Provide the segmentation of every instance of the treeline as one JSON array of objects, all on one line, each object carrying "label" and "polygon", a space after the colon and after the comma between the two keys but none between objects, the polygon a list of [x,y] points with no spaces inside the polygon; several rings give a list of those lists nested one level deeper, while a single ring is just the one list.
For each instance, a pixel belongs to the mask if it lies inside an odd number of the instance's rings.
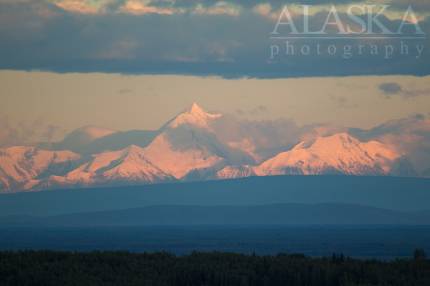
[{"label": "treeline", "polygon": [[425,258],[425,253],[421,250],[416,250],[413,259],[401,259],[387,262],[374,260],[357,260],[339,255],[323,258],[313,258],[295,254],[281,254],[274,256],[263,256],[226,253],[194,253],[184,256],[177,256],[166,253],[145,253],[141,254],[124,252],[70,252],[36,251],[0,252],[0,285],[41,285],[45,286],[54,285],[180,285],[188,286],[219,285],[245,286],[250,285],[272,285],[292,286],[296,285],[317,286],[388,285],[401,285],[430,286],[430,261]]}]

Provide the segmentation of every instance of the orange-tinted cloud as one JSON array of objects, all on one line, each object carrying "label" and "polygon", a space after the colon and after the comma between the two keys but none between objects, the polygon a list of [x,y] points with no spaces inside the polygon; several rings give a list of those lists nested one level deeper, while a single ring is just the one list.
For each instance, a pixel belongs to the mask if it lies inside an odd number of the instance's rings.
[{"label": "orange-tinted cloud", "polygon": [[120,12],[133,14],[136,15],[154,14],[167,15],[171,15],[175,13],[179,13],[182,11],[179,9],[168,7],[158,7],[149,5],[149,1],[141,0],[127,0],[120,8]]}]

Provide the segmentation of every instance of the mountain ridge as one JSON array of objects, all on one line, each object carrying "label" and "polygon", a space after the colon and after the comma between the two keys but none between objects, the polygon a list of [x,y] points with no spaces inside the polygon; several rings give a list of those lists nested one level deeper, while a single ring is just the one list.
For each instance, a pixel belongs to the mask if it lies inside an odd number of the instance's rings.
[{"label": "mountain ridge", "polygon": [[38,217],[32,216],[12,216],[0,217],[1,224],[7,226],[69,226],[82,227],[117,226],[176,225],[427,225],[430,218],[430,211],[405,212],[353,204],[325,203],[311,204],[288,203],[290,204],[276,204],[237,206],[233,205],[227,206],[170,205],[160,205],[137,208],[81,213],[76,213],[53,216]]},{"label": "mountain ridge", "polygon": [[345,176],[333,175],[305,176],[301,175],[293,176],[258,176],[224,180],[220,179],[207,181],[181,181],[177,183],[140,184],[123,186],[87,186],[82,192],[74,187],[34,192],[5,194],[0,196],[0,216],[16,214],[49,215],[64,214],[78,212],[88,212],[132,208],[155,205],[249,205],[287,203],[317,204],[326,202],[356,204],[381,208],[405,211],[428,210],[430,199],[430,178],[363,176]]},{"label": "mountain ridge", "polygon": [[[305,128],[299,131],[292,125],[288,127],[297,138],[288,142],[298,142],[288,147],[276,142],[275,149],[271,137],[261,138],[263,133],[257,132],[242,138],[235,136],[224,136],[227,129],[230,134],[242,134],[240,122],[232,122],[231,118],[219,113],[209,113],[194,102],[190,107],[170,120],[157,131],[117,132],[113,130],[88,126],[75,130],[50,149],[30,146],[26,147],[12,147],[0,149],[0,192],[28,191],[59,188],[137,184],[148,184],[177,181],[220,179],[230,179],[251,176],[292,175],[319,175],[328,174],[390,176],[418,176],[407,152],[389,141],[380,140],[369,135],[365,140],[358,137],[365,137],[363,131],[317,127],[313,129]],[[43,163],[41,167],[32,163],[40,160],[38,153],[51,157],[66,156],[62,162]],[[269,131],[277,125],[266,125],[259,123],[260,129],[268,128],[266,134],[282,134],[281,131]],[[273,155],[269,152],[254,153],[258,149],[263,151],[266,145],[269,150],[284,150]],[[71,150],[56,150],[60,146],[70,146]],[[246,126],[247,131],[254,130]],[[387,127],[380,129],[387,132]],[[39,150],[32,153],[28,150]],[[22,148],[28,149],[25,153]],[[368,132],[372,134],[378,131]]]}]

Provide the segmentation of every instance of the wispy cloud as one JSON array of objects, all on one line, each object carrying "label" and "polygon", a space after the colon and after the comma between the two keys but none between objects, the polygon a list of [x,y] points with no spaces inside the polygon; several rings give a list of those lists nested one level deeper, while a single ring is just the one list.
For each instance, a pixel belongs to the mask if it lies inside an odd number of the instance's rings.
[{"label": "wispy cloud", "polygon": [[53,0],[52,3],[56,6],[66,11],[74,13],[91,14],[106,12],[106,7],[118,1],[115,0],[100,0],[96,1],[92,0]]},{"label": "wispy cloud", "polygon": [[400,84],[393,82],[386,82],[388,83],[383,83],[378,86],[379,90],[384,94],[387,99],[397,96],[399,96],[405,99],[411,98],[414,97],[426,95],[430,95],[430,88],[424,89],[411,89],[402,87]]},{"label": "wispy cloud", "polygon": [[250,115],[251,116],[257,116],[266,115],[269,111],[268,107],[264,105],[259,105],[249,110],[240,109],[236,109],[236,114],[240,116],[246,116]]},{"label": "wispy cloud", "polygon": [[120,7],[119,11],[125,13],[130,13],[136,15],[154,14],[167,15],[171,15],[177,13],[181,13],[184,11],[183,10],[172,7],[161,7],[153,6],[149,5],[150,1],[142,0],[128,0]]},{"label": "wispy cloud", "polygon": [[358,105],[354,103],[351,103],[346,96],[342,95],[333,95],[333,94],[329,96],[330,100],[331,100],[335,103],[338,108],[354,108],[358,107]]},{"label": "wispy cloud", "polygon": [[56,140],[64,134],[65,130],[58,126],[54,124],[47,124],[42,118],[38,118],[33,121],[27,121],[13,122],[6,116],[2,116],[4,117],[0,117],[0,147],[4,147],[16,145],[28,145],[37,143],[42,142],[52,142]]},{"label": "wispy cloud", "polygon": [[224,2],[225,1],[220,1],[210,6],[205,6],[201,4],[197,5],[192,11],[192,13],[198,14],[209,15],[224,15],[235,16],[239,16],[240,14],[241,7],[232,3]]}]

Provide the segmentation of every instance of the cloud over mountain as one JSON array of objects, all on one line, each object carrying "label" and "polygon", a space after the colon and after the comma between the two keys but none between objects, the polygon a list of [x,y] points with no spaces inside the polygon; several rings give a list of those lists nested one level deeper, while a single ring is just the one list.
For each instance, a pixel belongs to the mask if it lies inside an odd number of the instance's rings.
[{"label": "cloud over mountain", "polygon": [[72,132],[62,142],[34,147],[18,146],[0,149],[0,184],[2,191],[24,191],[60,188],[144,184],[193,180],[228,179],[252,176],[285,175],[315,175],[336,174],[340,175],[405,176],[427,176],[430,169],[429,151],[430,123],[424,116],[417,116],[389,122],[369,130],[339,128],[321,125],[298,127],[288,120],[255,122],[217,113],[209,113],[194,103],[190,108],[179,114],[156,131],[142,131],[120,132],[94,127],[84,127]]}]

